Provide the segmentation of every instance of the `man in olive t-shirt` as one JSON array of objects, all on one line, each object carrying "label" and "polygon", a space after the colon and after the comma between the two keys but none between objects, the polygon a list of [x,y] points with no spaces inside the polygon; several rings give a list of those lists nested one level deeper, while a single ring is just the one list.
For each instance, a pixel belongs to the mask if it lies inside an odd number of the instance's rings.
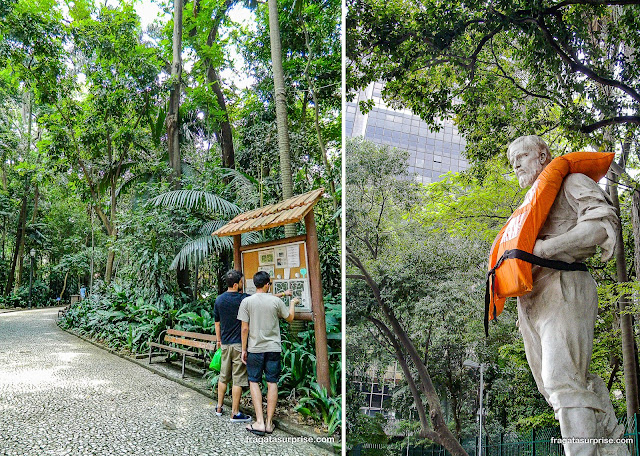
[{"label": "man in olive t-shirt", "polygon": [[[269,274],[264,271],[260,271],[253,276],[256,293],[242,301],[238,313],[238,320],[242,321],[241,335],[242,343],[242,360],[246,364],[252,399],[256,414],[255,423],[247,426],[247,430],[257,435],[272,434],[274,426],[272,421],[278,397],[277,383],[280,375],[281,339],[280,333],[279,318],[283,318],[289,322],[293,321],[295,306],[298,300],[292,299],[288,307],[278,296],[269,294],[270,280]],[[263,372],[265,375],[268,387],[267,398],[267,418],[265,423],[263,414],[261,384]],[[291,296],[291,289],[278,295],[283,296]]]}]

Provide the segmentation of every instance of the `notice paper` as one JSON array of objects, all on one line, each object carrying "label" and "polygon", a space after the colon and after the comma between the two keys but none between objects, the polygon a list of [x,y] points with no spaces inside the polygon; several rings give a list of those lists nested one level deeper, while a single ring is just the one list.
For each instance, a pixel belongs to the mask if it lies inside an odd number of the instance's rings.
[{"label": "notice paper", "polygon": [[299,244],[292,245],[286,245],[287,263],[287,268],[296,268],[300,266],[300,259]]}]

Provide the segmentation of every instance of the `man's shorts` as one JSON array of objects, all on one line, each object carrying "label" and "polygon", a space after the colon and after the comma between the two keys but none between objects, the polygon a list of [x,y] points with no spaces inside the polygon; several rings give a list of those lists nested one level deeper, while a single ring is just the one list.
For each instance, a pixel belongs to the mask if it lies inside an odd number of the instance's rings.
[{"label": "man's shorts", "polygon": [[281,369],[281,352],[249,353],[247,357],[247,369],[249,381],[260,383],[262,380],[263,371],[264,372],[267,383],[277,383],[280,377]]},{"label": "man's shorts", "polygon": [[233,344],[231,345],[221,345],[222,352],[221,363],[221,369],[219,379],[219,381],[226,384],[233,380],[233,386],[248,386],[247,373],[247,368],[243,363],[241,357],[241,344]]}]

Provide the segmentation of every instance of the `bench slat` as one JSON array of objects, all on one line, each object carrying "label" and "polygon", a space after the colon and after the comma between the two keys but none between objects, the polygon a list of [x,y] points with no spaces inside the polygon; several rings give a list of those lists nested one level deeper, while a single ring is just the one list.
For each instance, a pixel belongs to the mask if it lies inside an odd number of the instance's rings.
[{"label": "bench slat", "polygon": [[169,335],[165,335],[164,341],[168,343],[173,343],[209,350],[214,351],[218,348],[215,345],[205,342],[174,337]]},{"label": "bench slat", "polygon": [[155,347],[170,351],[176,352],[182,354],[190,355],[194,355],[195,353],[191,351],[167,345],[150,342],[150,344],[149,342],[150,347]]},{"label": "bench slat", "polygon": [[202,340],[216,342],[218,337],[215,335],[183,331],[172,329],[168,329],[166,334],[177,336],[185,337]]}]

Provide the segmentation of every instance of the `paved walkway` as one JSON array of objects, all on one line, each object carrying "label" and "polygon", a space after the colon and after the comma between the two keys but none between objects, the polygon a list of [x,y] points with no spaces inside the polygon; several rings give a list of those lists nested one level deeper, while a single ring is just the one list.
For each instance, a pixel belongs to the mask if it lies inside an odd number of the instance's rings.
[{"label": "paved walkway", "polygon": [[[216,417],[211,399],[85,342],[59,329],[55,324],[57,309],[45,309],[0,314],[0,456],[94,455],[117,456],[256,455],[291,456],[325,455],[329,454],[311,443],[290,441],[295,438],[276,429],[271,441],[261,441],[247,432],[242,424],[230,423],[228,415]],[[166,422],[175,424],[176,429],[167,429]]]}]

